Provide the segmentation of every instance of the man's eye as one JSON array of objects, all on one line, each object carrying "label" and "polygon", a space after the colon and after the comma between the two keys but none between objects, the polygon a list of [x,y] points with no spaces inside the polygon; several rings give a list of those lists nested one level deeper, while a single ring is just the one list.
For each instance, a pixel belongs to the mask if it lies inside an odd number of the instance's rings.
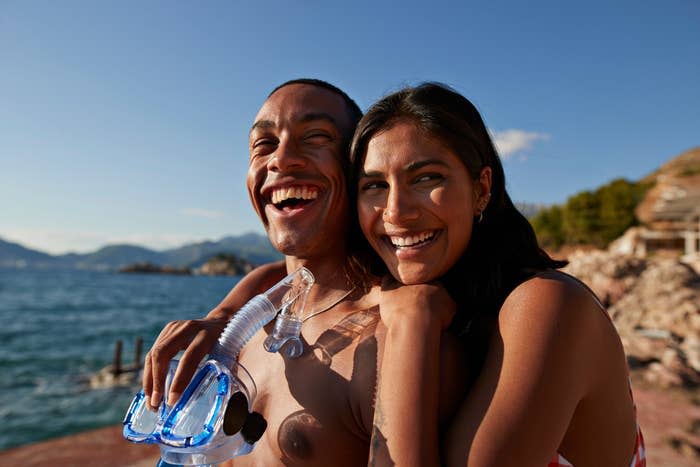
[{"label": "man's eye", "polygon": [[267,138],[263,138],[265,139],[260,139],[255,141],[252,146],[253,148],[257,148],[263,146],[267,146],[275,144],[274,140]]},{"label": "man's eye", "polygon": [[305,141],[313,143],[323,143],[329,141],[332,137],[326,133],[320,132],[313,132],[308,134],[304,137]]}]

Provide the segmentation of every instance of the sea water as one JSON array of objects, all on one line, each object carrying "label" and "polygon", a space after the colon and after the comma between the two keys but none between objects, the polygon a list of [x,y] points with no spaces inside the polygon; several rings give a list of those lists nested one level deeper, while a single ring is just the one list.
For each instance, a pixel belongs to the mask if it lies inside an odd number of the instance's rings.
[{"label": "sea water", "polygon": [[116,340],[123,341],[122,361],[124,365],[133,363],[136,337],[143,338],[143,355],[148,350],[165,324],[173,320],[201,317],[218,304],[239,278],[235,277],[218,277],[107,273],[83,271],[36,271],[0,269],[0,450],[24,444],[121,422],[131,399],[140,382],[130,387],[90,389],[89,377],[112,362]]}]

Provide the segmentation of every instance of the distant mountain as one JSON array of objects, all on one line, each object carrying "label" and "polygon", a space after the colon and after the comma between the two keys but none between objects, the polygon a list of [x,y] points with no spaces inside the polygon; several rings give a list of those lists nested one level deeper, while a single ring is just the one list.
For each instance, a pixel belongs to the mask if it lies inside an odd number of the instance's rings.
[{"label": "distant mountain", "polygon": [[253,264],[260,264],[281,259],[282,255],[273,248],[266,236],[253,233],[237,236],[229,236],[215,242],[211,241],[185,245],[181,247],[162,251],[157,251],[134,245],[112,245],[106,246],[92,253],[82,254],[51,255],[24,247],[16,243],[8,242],[0,239],[0,267],[21,268],[62,268],[66,269],[115,270],[136,263],[149,263],[163,266],[186,267],[199,267],[211,258],[219,254],[233,254]]},{"label": "distant mountain", "polygon": [[30,264],[42,264],[47,265],[52,264],[56,261],[55,257],[45,253],[26,248],[16,243],[8,242],[0,239],[0,267],[24,267]]},{"label": "distant mountain", "polygon": [[227,236],[216,242],[209,241],[187,245],[179,248],[168,250],[162,253],[167,257],[166,263],[174,265],[186,265],[194,267],[199,267],[209,259],[219,253],[232,252],[238,257],[246,260],[253,264],[259,264],[280,259],[282,255],[273,248],[266,236],[253,233],[249,233],[239,236]]},{"label": "distant mountain", "polygon": [[104,247],[93,253],[83,255],[79,255],[74,263],[74,267],[81,269],[104,270],[113,270],[118,269],[128,264],[143,263],[164,264],[165,254],[139,246],[123,244],[125,245],[112,245]]}]

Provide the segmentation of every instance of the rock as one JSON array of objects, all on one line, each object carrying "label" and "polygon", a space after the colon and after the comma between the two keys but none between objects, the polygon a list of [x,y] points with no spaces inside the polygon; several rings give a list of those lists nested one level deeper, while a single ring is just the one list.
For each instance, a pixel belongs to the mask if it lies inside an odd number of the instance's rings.
[{"label": "rock", "polygon": [[573,253],[569,258],[570,263],[564,270],[586,282],[608,307],[608,311],[620,334],[631,368],[641,372],[645,381],[662,388],[681,387],[693,388],[700,386],[700,277],[694,268],[677,258],[659,257],[643,258],[620,252],[625,250],[618,246],[609,251],[599,250]]},{"label": "rock", "polygon": [[219,254],[209,260],[199,268],[195,270],[195,274],[206,275],[220,275],[233,276],[244,275],[251,271],[254,267],[250,262],[231,254]]}]

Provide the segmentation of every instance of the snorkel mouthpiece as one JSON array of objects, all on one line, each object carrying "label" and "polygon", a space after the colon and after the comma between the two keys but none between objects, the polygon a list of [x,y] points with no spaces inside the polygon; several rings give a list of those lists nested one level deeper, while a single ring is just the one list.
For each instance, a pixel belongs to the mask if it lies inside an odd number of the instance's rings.
[{"label": "snorkel mouthpiece", "polygon": [[[240,351],[256,332],[272,320],[280,309],[301,315],[308,292],[314,282],[314,277],[306,268],[300,268],[283,279],[270,289],[252,299],[241,308],[228,323],[211,352],[210,357],[198,370],[178,401],[171,408],[162,403],[156,414],[147,410],[143,390],[138,393],[132,402],[124,420],[124,437],[130,441],[140,443],[159,443],[162,460],[168,463],[183,465],[205,465],[216,464],[240,455],[249,453],[263,433],[267,424],[261,415],[251,410],[257,391],[253,379],[245,368],[236,361]],[[165,390],[166,394],[177,367],[177,360],[172,360],[170,364]]]},{"label": "snorkel mouthpiece", "polygon": [[277,317],[273,331],[266,339],[263,344],[265,349],[269,352],[273,353],[283,349],[285,354],[291,358],[295,358],[299,356],[303,353],[303,344],[300,338],[302,319],[301,319],[306,303],[308,292],[314,282],[312,276],[311,280],[305,281],[302,285],[305,289],[299,292],[299,300],[289,301],[285,303]]}]

